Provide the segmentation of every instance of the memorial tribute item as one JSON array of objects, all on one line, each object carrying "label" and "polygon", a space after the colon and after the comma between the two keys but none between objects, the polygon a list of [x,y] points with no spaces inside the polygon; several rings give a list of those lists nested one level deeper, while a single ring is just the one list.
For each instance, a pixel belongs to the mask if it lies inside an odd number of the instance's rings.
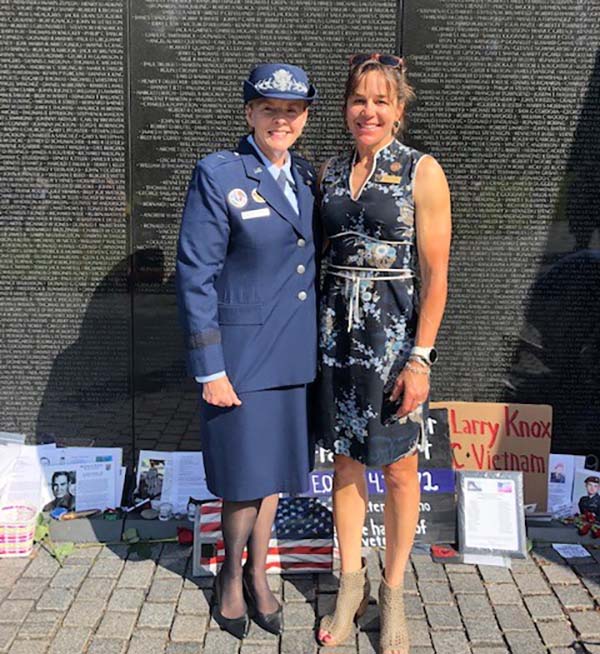
[{"label": "memorial tribute item", "polygon": [[49,512],[61,509],[66,511],[115,508],[121,503],[126,468],[122,466],[122,450],[118,448],[71,447],[57,448],[55,443],[42,445],[31,445],[9,444],[0,447],[0,506],[23,502]]},{"label": "memorial tribute item", "polygon": [[187,512],[190,497],[194,497],[199,501],[215,498],[213,494],[208,491],[203,473],[203,456],[201,452],[176,452],[141,450],[138,459],[136,488],[134,492],[134,503],[145,499],[150,500],[153,509],[159,510],[161,503],[170,503],[174,513],[183,513]]},{"label": "memorial tribute item", "polygon": [[547,506],[548,488],[548,464],[550,453],[552,429],[552,407],[545,405],[529,405],[494,403],[454,402],[437,402],[433,406],[447,409],[454,468],[458,470],[513,470],[522,472],[526,504],[536,504],[536,511],[545,511]]},{"label": "memorial tribute item", "polygon": [[[428,432],[427,447],[419,452],[418,474],[421,492],[419,517],[416,528],[415,542],[429,544],[443,542],[451,542],[455,540],[456,526],[455,472],[452,468],[452,457],[449,438],[447,410],[443,409],[430,409],[427,425]],[[362,547],[367,548],[371,547],[384,548],[386,544],[384,518],[385,497],[386,489],[384,475],[377,469],[365,469],[365,475],[368,492],[367,515],[362,537]],[[333,485],[332,454],[321,448],[317,448],[316,469],[310,474],[310,489],[306,495],[318,498],[329,506]]]},{"label": "memorial tribute item", "polygon": [[573,492],[573,512],[581,514],[592,513],[600,523],[600,496],[599,492],[600,486],[600,478],[598,474],[586,469],[575,469]]},{"label": "memorial tribute item", "polygon": [[548,488],[548,511],[555,517],[567,517],[573,514],[573,497],[575,474],[576,469],[584,468],[585,462],[585,457],[565,454],[550,454],[548,467],[549,471]]},{"label": "memorial tribute item", "polygon": [[[268,550],[266,568],[269,573],[302,574],[332,571],[333,563],[333,522],[330,509],[319,499],[307,498],[280,498]],[[193,570],[193,576],[215,575],[224,559],[224,544],[221,529],[221,501],[204,503],[198,506],[195,527]]]},{"label": "memorial tribute item", "polygon": [[490,471],[458,471],[457,476],[458,502],[458,533],[459,549],[462,554],[469,555],[480,554],[526,558],[527,548],[524,514],[522,472]]},{"label": "memorial tribute item", "polygon": [[63,463],[47,465],[43,467],[46,483],[44,490],[45,496],[53,498],[44,505],[43,510],[48,511],[58,508],[63,508],[70,512],[75,511],[114,509],[121,503],[114,492],[117,484],[117,470],[112,461],[109,462],[75,463]]}]

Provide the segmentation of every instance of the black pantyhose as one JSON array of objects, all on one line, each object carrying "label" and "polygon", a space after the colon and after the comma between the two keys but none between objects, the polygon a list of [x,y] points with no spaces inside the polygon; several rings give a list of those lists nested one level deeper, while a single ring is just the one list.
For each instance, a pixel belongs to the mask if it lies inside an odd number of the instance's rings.
[{"label": "black pantyhose", "polygon": [[246,604],[243,596],[242,573],[242,555],[247,544],[249,553],[247,576],[257,603],[258,610],[266,614],[277,610],[277,602],[268,587],[265,571],[266,555],[278,499],[276,495],[261,499],[239,502],[223,501],[222,516],[222,531],[225,549],[225,557],[221,572],[221,599],[220,612],[226,618],[238,618],[246,612]]},{"label": "black pantyhose", "polygon": [[249,501],[239,502],[223,501],[222,514],[222,530],[225,552],[225,558],[220,572],[221,584],[221,603],[220,610],[222,615],[227,618],[236,618],[242,616],[246,610],[246,606],[243,595],[242,576],[242,556],[256,520],[261,502],[261,499]]},{"label": "black pantyhose", "polygon": [[248,546],[248,558],[244,568],[247,581],[257,605],[257,609],[262,613],[269,614],[275,612],[278,608],[279,604],[268,585],[267,576],[265,566],[272,526],[275,518],[278,502],[278,495],[271,495],[263,499],[261,505],[254,528],[251,534]]}]

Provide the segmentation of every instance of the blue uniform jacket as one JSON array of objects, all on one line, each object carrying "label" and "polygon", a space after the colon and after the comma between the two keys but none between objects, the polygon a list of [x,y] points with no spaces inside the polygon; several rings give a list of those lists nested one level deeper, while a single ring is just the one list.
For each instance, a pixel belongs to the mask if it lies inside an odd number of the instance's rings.
[{"label": "blue uniform jacket", "polygon": [[312,165],[292,153],[292,167],[299,207],[298,215],[251,145],[243,137],[236,152],[224,151],[211,154],[198,162],[190,183],[184,209],[177,252],[176,279],[179,313],[185,336],[188,373],[193,376],[206,376],[225,369],[237,393],[307,383],[315,378],[317,328],[315,282],[314,200],[316,177]]}]

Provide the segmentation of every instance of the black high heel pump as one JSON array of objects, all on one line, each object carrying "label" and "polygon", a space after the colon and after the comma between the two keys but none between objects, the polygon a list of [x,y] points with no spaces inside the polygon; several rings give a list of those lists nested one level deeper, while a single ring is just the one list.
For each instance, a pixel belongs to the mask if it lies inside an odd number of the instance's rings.
[{"label": "black high heel pump", "polygon": [[213,610],[213,616],[215,620],[220,627],[235,637],[241,640],[248,634],[250,623],[249,615],[246,611],[242,616],[235,618],[227,618],[223,616],[220,610],[221,599],[222,591],[220,570],[215,579],[215,583],[214,587],[216,603]]},{"label": "black high heel pump", "polygon": [[263,629],[275,635],[280,635],[283,630],[283,608],[281,603],[276,611],[268,614],[263,613],[258,610],[256,601],[245,574],[243,576],[243,586],[244,594],[249,610],[250,615],[255,622]]}]

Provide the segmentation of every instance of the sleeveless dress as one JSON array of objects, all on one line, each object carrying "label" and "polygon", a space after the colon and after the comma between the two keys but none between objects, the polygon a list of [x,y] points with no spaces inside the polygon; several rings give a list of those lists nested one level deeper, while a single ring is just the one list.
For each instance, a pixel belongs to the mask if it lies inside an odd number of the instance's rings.
[{"label": "sleeveless dress", "polygon": [[395,413],[401,403],[391,403],[389,396],[414,344],[418,313],[418,272],[413,191],[415,172],[423,154],[394,140],[376,153],[372,172],[354,200],[351,195],[349,177],[355,155],[353,151],[330,160],[321,183],[321,218],[329,243],[324,259],[323,287],[320,305],[318,406],[316,418],[318,443],[337,454],[343,454],[369,466],[379,466],[391,463],[414,452],[417,447],[425,445],[426,433],[427,401],[401,420]]}]

